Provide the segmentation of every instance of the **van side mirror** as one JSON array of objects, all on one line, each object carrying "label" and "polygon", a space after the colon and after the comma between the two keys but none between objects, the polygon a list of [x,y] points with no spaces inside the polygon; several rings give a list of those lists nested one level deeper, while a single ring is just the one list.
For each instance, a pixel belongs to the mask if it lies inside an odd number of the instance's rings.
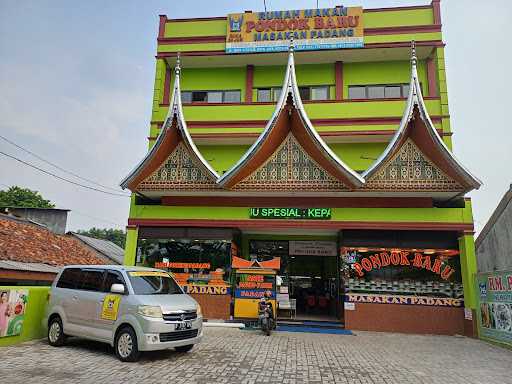
[{"label": "van side mirror", "polygon": [[113,293],[120,294],[124,294],[125,292],[125,286],[122,284],[112,284],[110,291]]}]

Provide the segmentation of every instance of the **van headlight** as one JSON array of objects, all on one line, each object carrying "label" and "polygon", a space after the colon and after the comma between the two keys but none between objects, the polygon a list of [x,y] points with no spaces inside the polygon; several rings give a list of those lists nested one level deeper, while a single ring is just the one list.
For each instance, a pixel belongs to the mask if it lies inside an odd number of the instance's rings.
[{"label": "van headlight", "polygon": [[197,303],[196,314],[197,312],[197,317],[198,317],[202,316],[202,310],[200,305],[198,304]]},{"label": "van headlight", "polygon": [[144,316],[148,317],[161,318],[163,317],[161,307],[159,306],[154,306],[140,305],[142,306],[138,306],[138,313]]}]

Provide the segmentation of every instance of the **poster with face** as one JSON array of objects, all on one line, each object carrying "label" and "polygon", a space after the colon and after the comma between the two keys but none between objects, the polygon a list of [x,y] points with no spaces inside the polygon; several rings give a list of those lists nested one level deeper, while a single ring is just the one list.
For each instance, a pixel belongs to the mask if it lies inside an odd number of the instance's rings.
[{"label": "poster with face", "polygon": [[23,289],[17,290],[0,290],[0,337],[13,336],[21,334],[24,319],[28,300],[28,290]]}]

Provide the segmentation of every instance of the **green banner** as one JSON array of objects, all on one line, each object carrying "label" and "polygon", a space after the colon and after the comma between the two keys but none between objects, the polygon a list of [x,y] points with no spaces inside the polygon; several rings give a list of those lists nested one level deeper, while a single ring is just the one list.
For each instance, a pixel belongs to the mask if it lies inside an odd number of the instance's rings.
[{"label": "green banner", "polygon": [[505,343],[512,346],[512,271],[505,271],[501,272],[497,272],[481,274],[477,274],[477,283],[479,291],[478,322],[480,336],[486,338]]},{"label": "green banner", "polygon": [[250,208],[250,219],[291,219],[314,220],[327,220],[331,219],[331,208]]}]

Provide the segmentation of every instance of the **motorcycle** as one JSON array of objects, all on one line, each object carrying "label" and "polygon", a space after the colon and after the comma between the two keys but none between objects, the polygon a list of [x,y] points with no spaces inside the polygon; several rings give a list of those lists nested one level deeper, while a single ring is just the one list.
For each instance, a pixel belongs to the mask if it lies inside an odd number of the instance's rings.
[{"label": "motorcycle", "polygon": [[270,336],[271,330],[275,328],[274,323],[272,303],[262,298],[259,304],[259,320],[260,326],[263,332],[268,336]]}]

